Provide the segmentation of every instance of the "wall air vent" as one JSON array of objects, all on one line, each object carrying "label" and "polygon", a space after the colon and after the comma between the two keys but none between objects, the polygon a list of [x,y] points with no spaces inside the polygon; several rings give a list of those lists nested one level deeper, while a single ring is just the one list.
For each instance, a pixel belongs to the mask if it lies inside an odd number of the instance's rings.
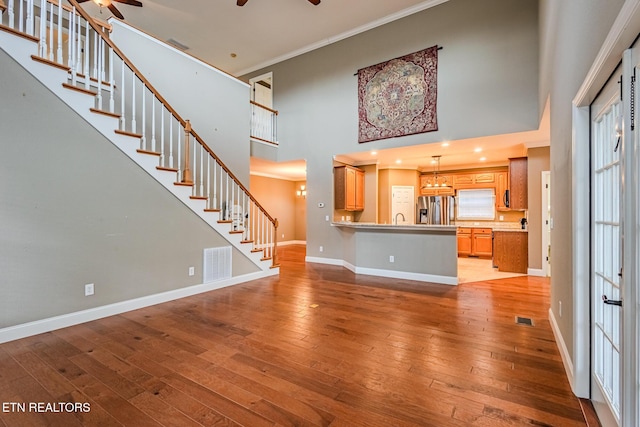
[{"label": "wall air vent", "polygon": [[178,49],[182,51],[185,51],[189,49],[189,47],[183,44],[172,38],[171,38],[167,40],[167,43]]},{"label": "wall air vent", "polygon": [[228,247],[208,248],[204,249],[203,272],[203,283],[208,283],[231,278],[232,264],[232,246],[226,246]]}]

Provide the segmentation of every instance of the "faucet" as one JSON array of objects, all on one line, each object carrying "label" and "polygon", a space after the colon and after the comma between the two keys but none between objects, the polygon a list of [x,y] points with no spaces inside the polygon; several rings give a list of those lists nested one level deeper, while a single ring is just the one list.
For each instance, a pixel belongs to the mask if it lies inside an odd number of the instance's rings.
[{"label": "faucet", "polygon": [[398,222],[398,217],[399,215],[402,216],[403,220],[403,222],[406,222],[406,219],[403,213],[400,212],[395,215],[395,223],[397,226]]}]

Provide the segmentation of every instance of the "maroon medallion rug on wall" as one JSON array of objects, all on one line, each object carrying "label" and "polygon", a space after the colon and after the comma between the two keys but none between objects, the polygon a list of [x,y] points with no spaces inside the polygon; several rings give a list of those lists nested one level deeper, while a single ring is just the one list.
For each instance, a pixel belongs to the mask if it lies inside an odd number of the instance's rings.
[{"label": "maroon medallion rug on wall", "polygon": [[427,49],[358,70],[359,143],[438,130],[436,109],[437,97],[437,45]]}]

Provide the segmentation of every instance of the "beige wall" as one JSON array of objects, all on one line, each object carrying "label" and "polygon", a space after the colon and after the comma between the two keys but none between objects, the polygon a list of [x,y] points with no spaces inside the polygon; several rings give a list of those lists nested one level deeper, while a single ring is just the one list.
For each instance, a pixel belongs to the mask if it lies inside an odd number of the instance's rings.
[{"label": "beige wall", "polygon": [[543,230],[542,217],[542,172],[550,170],[550,147],[530,148],[527,153],[528,159],[528,231],[529,229],[528,249],[529,269],[542,269],[542,234]]},{"label": "beige wall", "polygon": [[379,183],[378,194],[378,212],[379,222],[384,224],[391,223],[391,190],[393,186],[413,186],[415,198],[418,196],[419,178],[420,173],[416,170],[396,169],[383,169],[378,172],[378,179]]},{"label": "beige wall", "polygon": [[306,198],[296,196],[296,191],[299,190],[301,185],[307,185],[304,181],[298,182],[266,177],[251,175],[250,178],[250,191],[259,202],[273,217],[278,219],[279,224],[278,233],[278,241],[283,242],[295,240],[306,240]]}]

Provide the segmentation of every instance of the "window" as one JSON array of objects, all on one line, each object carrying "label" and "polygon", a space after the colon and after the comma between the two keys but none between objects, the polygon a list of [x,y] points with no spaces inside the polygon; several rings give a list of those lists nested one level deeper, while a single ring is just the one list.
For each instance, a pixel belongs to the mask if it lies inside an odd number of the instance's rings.
[{"label": "window", "polygon": [[495,220],[495,196],[494,189],[470,189],[468,190],[458,190],[457,195],[457,219]]}]

